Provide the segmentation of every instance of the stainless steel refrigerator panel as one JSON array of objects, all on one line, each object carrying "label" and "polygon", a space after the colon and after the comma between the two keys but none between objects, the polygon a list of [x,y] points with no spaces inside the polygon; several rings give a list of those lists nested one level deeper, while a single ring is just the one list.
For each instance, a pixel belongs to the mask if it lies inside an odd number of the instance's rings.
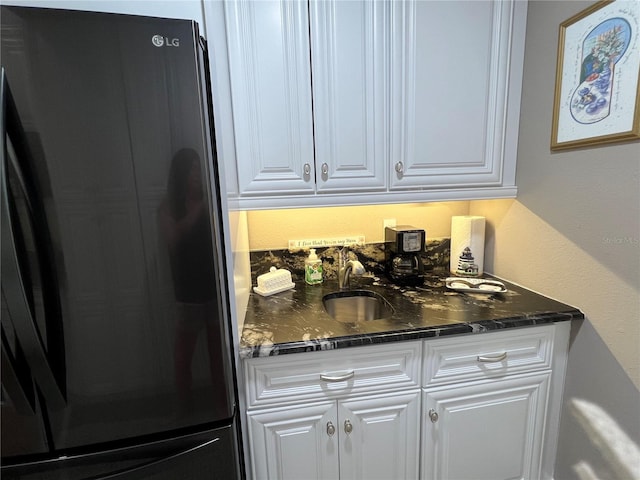
[{"label": "stainless steel refrigerator panel", "polygon": [[[134,445],[138,439],[153,436],[160,438],[232,423],[235,401],[220,209],[217,179],[206,77],[202,68],[204,56],[196,23],[178,20],[2,6],[2,66],[15,101],[17,121],[2,136],[11,147],[3,158],[7,220],[15,231],[15,271],[27,281],[16,282],[3,262],[2,289],[18,344],[9,356],[8,325],[3,331],[3,364],[17,364],[22,348],[40,400],[36,413],[42,421],[51,459],[60,451],[73,456],[78,451],[111,449],[119,443]],[[23,462],[6,453],[3,445],[3,465]],[[51,363],[49,376],[34,365]],[[44,362],[32,360],[38,343]],[[58,385],[58,394],[47,393]],[[22,330],[30,330],[32,342]]]}]

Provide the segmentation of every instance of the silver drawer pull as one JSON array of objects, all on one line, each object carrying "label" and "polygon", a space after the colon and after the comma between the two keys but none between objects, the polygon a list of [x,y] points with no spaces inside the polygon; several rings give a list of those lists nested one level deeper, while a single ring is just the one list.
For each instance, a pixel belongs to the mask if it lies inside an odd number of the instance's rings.
[{"label": "silver drawer pull", "polygon": [[334,435],[336,430],[335,427],[331,421],[329,421],[326,426],[326,431],[328,436],[330,436],[330,437]]},{"label": "silver drawer pull", "polygon": [[354,377],[354,372],[353,370],[343,375],[339,375],[335,376],[332,375],[320,374],[320,379],[327,382],[340,382],[348,380]]},{"label": "silver drawer pull", "polygon": [[506,359],[507,357],[507,352],[505,352],[501,354],[496,356],[477,356],[477,361],[480,362],[488,363],[495,362],[500,362]]}]

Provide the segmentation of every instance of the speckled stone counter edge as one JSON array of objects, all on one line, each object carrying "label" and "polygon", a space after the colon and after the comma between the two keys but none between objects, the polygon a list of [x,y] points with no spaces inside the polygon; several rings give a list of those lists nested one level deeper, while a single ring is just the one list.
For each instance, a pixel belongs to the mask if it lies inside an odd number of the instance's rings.
[{"label": "speckled stone counter edge", "polygon": [[[578,309],[552,300],[555,309],[532,312],[525,309],[519,311],[515,309],[501,317],[425,326],[416,325],[409,328],[402,328],[379,332],[358,332],[350,334],[329,335],[325,337],[285,341],[272,341],[268,337],[252,344],[241,342],[239,352],[240,358],[250,358],[318,351],[392,342],[441,337],[452,335],[473,334],[512,328],[519,328],[584,318],[584,314]],[[252,253],[252,274],[254,278],[272,265],[282,268],[287,268],[291,271],[295,281],[300,281],[305,256],[304,252],[270,251]],[[448,265],[448,255],[449,239],[428,242],[425,263],[436,272]],[[382,245],[368,245],[354,250],[357,257],[367,265],[367,269],[379,273],[383,254]],[[335,252],[330,248],[321,253],[324,257],[328,278],[332,277],[331,265]],[[544,302],[550,299],[510,284],[516,296],[519,290]],[[251,315],[252,305],[250,301],[248,318],[256,318]],[[252,326],[250,321],[245,327]]]},{"label": "speckled stone counter edge", "polygon": [[473,323],[464,323],[381,333],[359,335],[273,344],[264,343],[256,346],[242,346],[239,353],[241,358],[252,358],[297,353],[327,350],[400,341],[405,341],[464,334],[474,334],[498,330],[539,325],[584,318],[584,314],[577,309],[564,312],[552,312],[541,314],[497,320],[478,321]]}]

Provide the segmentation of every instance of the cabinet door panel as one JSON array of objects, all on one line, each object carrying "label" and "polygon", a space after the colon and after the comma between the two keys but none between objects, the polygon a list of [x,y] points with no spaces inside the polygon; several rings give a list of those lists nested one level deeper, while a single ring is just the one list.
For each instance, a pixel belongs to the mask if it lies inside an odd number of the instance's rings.
[{"label": "cabinet door panel", "polygon": [[511,23],[513,19],[514,1],[494,1],[425,2],[412,0],[394,3],[393,68],[394,93],[391,98],[393,119],[391,189],[428,187],[501,186],[508,96]]},{"label": "cabinet door panel", "polygon": [[237,155],[239,188],[242,195],[273,195],[285,193],[311,193],[315,190],[310,61],[309,57],[308,14],[306,2],[266,0],[258,2],[225,2],[229,56],[229,70]]},{"label": "cabinet door panel", "polygon": [[[432,480],[470,480],[531,479],[539,477],[547,394],[550,372],[533,375],[525,375],[494,381],[471,383],[455,388],[426,389],[424,398],[422,478]],[[434,422],[429,416],[433,411],[438,417]]]},{"label": "cabinet door panel", "polygon": [[[339,474],[338,469],[338,431],[335,401],[307,405],[248,414],[249,430],[252,448],[251,456],[254,478],[259,479],[281,480],[320,479],[337,479]],[[328,435],[327,428],[329,422],[337,428],[333,435]]]},{"label": "cabinet door panel", "polygon": [[[418,477],[419,439],[418,421],[420,409],[420,391],[416,390],[411,392],[373,396],[358,399],[338,401],[338,415],[340,435],[340,478],[369,480],[376,479],[414,479]],[[352,425],[349,433],[348,425]]]},{"label": "cabinet door panel", "polygon": [[387,135],[388,118],[386,105],[388,84],[387,49],[385,38],[388,27],[389,2],[323,0],[310,2],[311,57],[312,61],[317,189],[319,193],[343,190],[356,191],[362,190],[369,191],[386,189]]}]

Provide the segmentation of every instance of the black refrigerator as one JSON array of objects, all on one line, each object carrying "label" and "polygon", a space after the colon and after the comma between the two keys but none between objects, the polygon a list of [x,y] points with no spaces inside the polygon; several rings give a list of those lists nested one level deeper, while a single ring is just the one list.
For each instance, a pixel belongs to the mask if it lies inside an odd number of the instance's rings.
[{"label": "black refrigerator", "polygon": [[2,479],[230,479],[242,476],[226,269],[221,196],[217,165],[206,46],[193,21],[64,10],[1,6],[2,117],[1,200],[2,380],[1,421]]}]

